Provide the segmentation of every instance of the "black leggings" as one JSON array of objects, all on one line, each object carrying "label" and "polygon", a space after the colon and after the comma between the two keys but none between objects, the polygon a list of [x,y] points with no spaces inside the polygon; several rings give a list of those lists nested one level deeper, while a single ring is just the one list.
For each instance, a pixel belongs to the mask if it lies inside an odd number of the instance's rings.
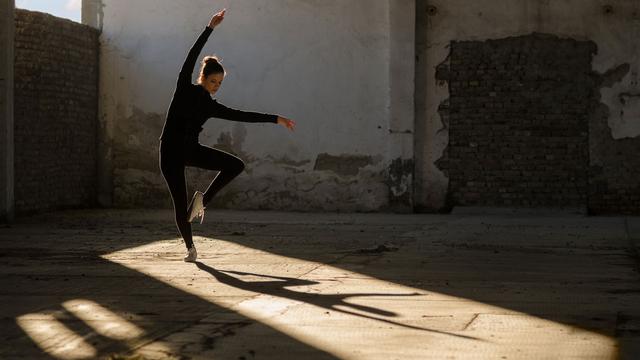
[{"label": "black leggings", "polygon": [[193,247],[191,225],[188,221],[187,186],[185,176],[185,167],[190,166],[219,171],[205,192],[203,202],[205,207],[220,190],[243,171],[245,164],[240,158],[226,152],[199,144],[167,141],[161,141],[159,152],[161,172],[168,186],[173,202],[176,222],[178,229],[184,240],[187,248]]}]

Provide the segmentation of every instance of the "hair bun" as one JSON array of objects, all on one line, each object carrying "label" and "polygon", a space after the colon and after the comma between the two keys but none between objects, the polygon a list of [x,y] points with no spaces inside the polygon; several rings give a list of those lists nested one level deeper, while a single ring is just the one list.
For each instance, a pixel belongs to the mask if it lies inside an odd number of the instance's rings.
[{"label": "hair bun", "polygon": [[220,62],[219,58],[216,56],[206,56],[203,60],[203,62],[204,64],[217,63],[219,64]]}]

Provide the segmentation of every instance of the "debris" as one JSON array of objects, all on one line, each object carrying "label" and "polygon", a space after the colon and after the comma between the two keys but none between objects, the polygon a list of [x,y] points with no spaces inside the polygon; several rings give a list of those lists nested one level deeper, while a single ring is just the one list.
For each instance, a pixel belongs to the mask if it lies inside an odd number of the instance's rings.
[{"label": "debris", "polygon": [[396,251],[400,248],[394,245],[381,244],[374,248],[369,248],[359,249],[353,252],[356,252],[354,253],[366,254],[370,254],[388,252],[392,252]]}]

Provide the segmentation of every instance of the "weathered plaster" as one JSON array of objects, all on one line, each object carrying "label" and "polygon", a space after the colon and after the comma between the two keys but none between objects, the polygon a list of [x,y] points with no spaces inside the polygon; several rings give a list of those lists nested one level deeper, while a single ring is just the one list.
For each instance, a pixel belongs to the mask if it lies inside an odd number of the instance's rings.
[{"label": "weathered plaster", "polygon": [[[600,83],[599,97],[595,99],[592,113],[590,119],[590,144],[589,195],[589,214],[618,213],[637,214],[640,206],[640,184],[636,181],[639,176],[640,162],[637,156],[640,151],[640,137],[636,136],[615,137],[618,122],[612,122],[611,118],[624,118],[620,112],[628,112],[627,103],[621,103],[611,102],[612,106],[608,106],[604,94],[614,93],[606,89],[618,88],[620,83],[624,83],[624,79],[629,77],[630,64],[621,64],[606,71],[594,75]],[[624,93],[622,93],[619,100],[625,102]]]},{"label": "weathered plaster", "polygon": [[406,207],[412,203],[412,197],[413,193],[412,189],[413,183],[413,174],[414,164],[413,159],[407,159],[397,158],[391,162],[389,167],[388,184],[391,199],[390,206],[393,210],[400,212],[407,212],[414,209]]},{"label": "weathered plaster", "polygon": [[242,150],[247,134],[247,130],[244,124],[236,123],[238,124],[234,124],[232,130],[229,132],[220,132],[216,144],[213,146],[224,151],[230,152],[240,157],[245,161],[252,161],[254,157],[250,154]]},{"label": "weathered plaster", "polygon": [[324,153],[317,155],[313,170],[322,170],[331,171],[341,176],[352,176],[357,175],[360,169],[361,168],[372,163],[373,161],[371,156],[359,155],[344,155],[336,156]]},{"label": "weathered plaster", "polygon": [[[214,199],[214,203],[219,206],[248,209],[252,208],[303,211],[378,211],[387,207],[388,189],[385,183],[387,172],[386,168],[380,166],[367,165],[359,169],[358,174],[343,176],[331,170],[304,170],[298,167],[281,166],[270,161],[260,160],[247,165],[247,171],[237,178]],[[211,179],[210,174],[207,179]]]},{"label": "weathered plaster", "polygon": [[[611,134],[614,139],[633,138],[640,136],[640,91],[630,91],[628,84],[638,82],[630,78],[637,76],[630,72],[630,64],[626,63],[618,66],[606,72],[602,75],[601,100],[609,109],[609,115],[607,119],[608,126],[611,130]],[[640,87],[635,87],[640,90]]]},{"label": "weathered plaster", "polygon": [[[186,3],[167,0],[102,0],[92,5],[100,11],[101,45],[100,165],[100,196],[102,204],[120,206],[141,206],[157,204],[146,195],[167,191],[157,168],[157,141],[175,84],[175,79],[187,51],[216,8],[226,7],[228,11],[223,25],[215,29],[201,55],[218,54],[228,74],[217,98],[221,103],[234,108],[280,114],[296,120],[298,125],[294,133],[273,124],[242,124],[216,119],[206,122],[199,142],[237,154],[247,163],[246,171],[219,195],[218,206],[310,210],[383,210],[389,208],[389,168],[395,159],[410,160],[413,155],[413,36],[414,0],[380,0],[356,2],[333,1],[311,2],[287,0],[248,0],[220,1],[215,4],[202,0]],[[313,169],[319,153],[371,159],[371,163],[356,162],[356,170],[339,167],[332,169]],[[187,174],[190,190],[206,187],[216,172],[188,168]],[[412,170],[405,166],[395,193],[410,207],[412,188],[409,181]],[[164,206],[170,205],[168,191],[160,202]]]}]

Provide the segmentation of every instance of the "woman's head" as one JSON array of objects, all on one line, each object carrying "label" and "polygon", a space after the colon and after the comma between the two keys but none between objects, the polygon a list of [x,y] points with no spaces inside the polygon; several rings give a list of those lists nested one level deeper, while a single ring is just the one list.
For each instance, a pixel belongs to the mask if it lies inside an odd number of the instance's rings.
[{"label": "woman's head", "polygon": [[219,60],[216,56],[207,56],[203,59],[198,82],[198,83],[210,93],[215,94],[218,90],[221,85],[223,80],[226,73]]}]

